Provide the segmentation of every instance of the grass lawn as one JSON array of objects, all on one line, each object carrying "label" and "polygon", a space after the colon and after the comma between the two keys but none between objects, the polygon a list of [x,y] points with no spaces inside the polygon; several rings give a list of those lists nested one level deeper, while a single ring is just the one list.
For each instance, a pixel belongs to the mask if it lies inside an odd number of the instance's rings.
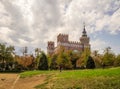
[{"label": "grass lawn", "polygon": [[38,89],[42,89],[40,88],[45,89],[45,88],[56,89],[120,89],[120,67],[115,67],[117,68],[102,69],[86,70],[68,70],[60,72],[58,71],[27,71],[20,74],[22,78],[23,77],[28,77],[33,76],[38,74],[42,74],[46,75],[47,78],[44,84],[36,86],[35,88]]}]

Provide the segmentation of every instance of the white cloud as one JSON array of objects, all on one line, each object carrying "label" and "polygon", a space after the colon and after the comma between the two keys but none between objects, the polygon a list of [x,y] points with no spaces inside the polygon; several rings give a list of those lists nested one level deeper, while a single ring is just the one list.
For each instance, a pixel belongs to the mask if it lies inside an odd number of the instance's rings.
[{"label": "white cloud", "polygon": [[92,51],[97,50],[100,52],[98,53],[102,53],[103,52],[105,48],[109,46],[108,43],[103,40],[99,39],[94,39],[96,40],[93,40],[90,42]]},{"label": "white cloud", "polygon": [[[12,44],[16,46],[22,46],[22,47],[27,45],[33,47],[40,47],[46,51],[46,47],[47,41],[51,40],[55,41],[56,40],[56,36],[60,33],[66,33],[70,35],[70,40],[74,40],[79,41],[83,27],[83,22],[87,23],[86,24],[86,27],[88,34],[99,32],[105,30],[114,35],[115,34],[119,34],[116,32],[120,31],[120,27],[119,23],[120,19],[120,0],[70,0],[1,0],[0,3],[0,30],[2,39],[0,39],[0,42],[7,42],[8,44]],[[105,45],[104,42],[102,44],[101,40],[97,40],[94,42],[90,42],[96,47],[101,47],[97,44],[101,43],[101,45]],[[5,31],[3,31],[3,28],[6,28]]]}]

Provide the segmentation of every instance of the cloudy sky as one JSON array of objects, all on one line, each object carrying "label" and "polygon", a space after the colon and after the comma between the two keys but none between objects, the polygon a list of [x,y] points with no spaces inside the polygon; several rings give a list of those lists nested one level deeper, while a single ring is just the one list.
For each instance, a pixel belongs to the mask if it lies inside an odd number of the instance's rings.
[{"label": "cloudy sky", "polygon": [[120,53],[120,0],[0,0],[0,43],[6,43],[10,45],[14,45],[16,48],[16,52],[19,52],[22,47],[28,46],[30,52],[32,53],[32,50],[37,47],[42,49],[42,50],[46,51],[47,43],[47,41],[51,40],[52,41],[56,41],[56,36],[60,33],[70,34],[69,35],[69,40],[74,41],[79,41],[80,36],[81,38],[81,33],[83,29],[83,24],[85,21],[87,33],[90,38],[90,41],[92,50],[98,50],[102,52],[104,48],[110,46],[115,53]]}]

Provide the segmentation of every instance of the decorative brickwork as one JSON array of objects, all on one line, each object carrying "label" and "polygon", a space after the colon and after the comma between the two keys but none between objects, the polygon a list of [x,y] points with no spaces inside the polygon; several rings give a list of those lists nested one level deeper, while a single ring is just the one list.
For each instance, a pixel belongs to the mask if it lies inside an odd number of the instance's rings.
[{"label": "decorative brickwork", "polygon": [[90,50],[90,46],[89,41],[90,40],[88,36],[87,38],[87,32],[86,34],[85,25],[82,33],[82,37],[80,37],[80,41],[79,42],[73,41],[69,41],[69,37],[68,34],[59,34],[57,37],[57,45],[55,48],[54,43],[55,42],[49,41],[48,44],[47,49],[47,53],[51,55],[55,53],[57,53],[61,46],[65,48],[65,50],[69,50],[82,52],[85,48],[89,48]]}]

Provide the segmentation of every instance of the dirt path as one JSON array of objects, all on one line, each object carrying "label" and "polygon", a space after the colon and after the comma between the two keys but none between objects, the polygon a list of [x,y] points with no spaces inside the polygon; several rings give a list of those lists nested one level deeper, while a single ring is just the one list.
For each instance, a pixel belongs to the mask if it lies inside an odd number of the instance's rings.
[{"label": "dirt path", "polygon": [[17,74],[0,74],[0,89],[36,89],[34,87],[40,84],[44,83],[44,82],[46,78],[46,76],[44,75],[37,75],[32,77],[22,78],[18,78],[21,77]]},{"label": "dirt path", "polygon": [[12,89],[14,89],[15,84],[16,84],[20,77],[20,75],[18,75],[18,76],[14,82],[11,88]]},{"label": "dirt path", "polygon": [[34,87],[40,84],[44,83],[45,77],[44,75],[38,75],[36,76],[24,78],[20,78],[17,82],[14,87],[14,89],[36,89]]},{"label": "dirt path", "polygon": [[18,75],[19,74],[6,74],[8,73],[4,74],[2,74],[4,73],[0,74],[0,89],[10,89],[16,79]]}]

